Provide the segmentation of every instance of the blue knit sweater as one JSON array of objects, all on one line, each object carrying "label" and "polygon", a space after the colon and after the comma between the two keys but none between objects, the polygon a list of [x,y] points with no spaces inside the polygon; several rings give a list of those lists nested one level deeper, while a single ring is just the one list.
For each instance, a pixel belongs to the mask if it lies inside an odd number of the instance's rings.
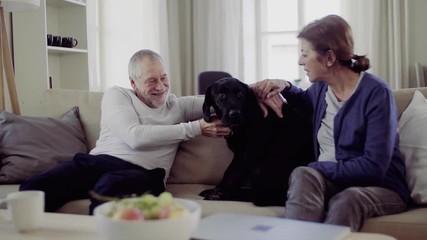
[{"label": "blue knit sweater", "polygon": [[354,93],[337,113],[334,119],[335,161],[317,161],[319,154],[319,145],[317,141],[317,134],[327,107],[325,99],[327,84],[321,81],[314,83],[305,91],[293,85],[282,92],[289,104],[302,106],[309,111],[313,111],[313,124],[315,161],[310,163],[309,166],[319,171],[328,179],[345,187],[356,186],[380,186],[395,191],[407,202],[409,198],[409,192],[405,177],[405,166],[399,148],[399,142],[397,112],[392,92],[385,81],[369,73],[365,73]]}]

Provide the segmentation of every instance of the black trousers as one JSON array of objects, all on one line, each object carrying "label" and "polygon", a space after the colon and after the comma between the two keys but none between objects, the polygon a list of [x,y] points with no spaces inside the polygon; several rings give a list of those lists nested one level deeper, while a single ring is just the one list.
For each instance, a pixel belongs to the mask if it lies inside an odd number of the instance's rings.
[{"label": "black trousers", "polygon": [[[100,195],[114,197],[120,197],[133,194],[139,195],[148,192],[157,195],[165,190],[164,182],[165,170],[160,168],[148,170],[139,166],[109,155],[94,155],[79,153],[74,156],[72,161],[64,162],[41,174],[31,177],[20,185],[20,190],[40,190],[45,192],[45,212],[55,212],[66,203],[73,200],[90,198],[89,191],[93,191]],[[92,198],[89,213],[93,214],[94,208],[104,202]]]}]

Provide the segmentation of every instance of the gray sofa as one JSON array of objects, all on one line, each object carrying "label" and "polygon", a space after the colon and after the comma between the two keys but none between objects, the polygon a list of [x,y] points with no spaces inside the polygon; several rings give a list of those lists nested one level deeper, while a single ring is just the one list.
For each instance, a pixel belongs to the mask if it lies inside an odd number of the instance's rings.
[{"label": "gray sofa", "polygon": [[[167,183],[167,190],[177,197],[192,199],[201,204],[203,217],[218,212],[229,212],[250,214],[281,217],[285,211],[284,207],[258,207],[246,202],[226,201],[205,201],[197,194],[202,190],[211,188],[219,182],[224,171],[232,159],[232,154],[228,149],[224,139],[209,138],[201,136],[191,140],[181,143]],[[43,105],[45,105],[44,111],[35,115],[57,117],[73,106],[78,106],[89,150],[94,147],[99,131],[101,93],[70,90],[57,90],[46,90]],[[410,240],[427,239],[427,207],[412,207],[409,211],[399,214],[369,219],[364,225],[362,231],[388,234],[399,239]],[[58,212],[78,214],[88,214],[89,200],[71,201],[61,208]],[[394,92],[396,101],[399,111],[399,116],[411,101],[414,89],[405,89]],[[8,192],[18,191],[18,185],[0,185],[0,198],[4,198]],[[422,93],[427,97],[427,88],[421,88]]]}]

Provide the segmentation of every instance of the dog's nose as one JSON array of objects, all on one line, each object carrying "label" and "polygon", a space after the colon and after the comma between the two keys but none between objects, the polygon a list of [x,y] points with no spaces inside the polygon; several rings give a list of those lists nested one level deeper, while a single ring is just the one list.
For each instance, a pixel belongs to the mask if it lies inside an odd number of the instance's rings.
[{"label": "dog's nose", "polygon": [[241,113],[240,110],[230,110],[229,115],[230,118],[236,118],[240,117]]}]

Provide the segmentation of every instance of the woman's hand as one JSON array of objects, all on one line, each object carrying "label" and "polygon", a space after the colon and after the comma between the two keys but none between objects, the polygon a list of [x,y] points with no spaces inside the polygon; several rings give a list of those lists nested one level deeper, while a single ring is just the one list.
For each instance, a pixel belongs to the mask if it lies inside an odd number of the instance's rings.
[{"label": "woman's hand", "polygon": [[199,122],[201,127],[202,135],[210,137],[221,137],[230,135],[231,131],[232,130],[228,127],[224,127],[221,120],[216,118],[212,118],[214,119],[210,122],[206,122],[204,119],[200,119]]},{"label": "woman's hand", "polygon": [[281,92],[287,87],[289,86],[289,84],[286,80],[274,79],[265,79],[265,80],[255,83],[250,86],[254,91],[257,96],[259,100],[265,101],[265,99],[269,98]]},{"label": "woman's hand", "polygon": [[267,117],[268,113],[267,107],[269,107],[276,113],[278,117],[283,118],[282,109],[283,103],[286,103],[286,101],[280,93],[282,91],[289,86],[288,82],[284,80],[274,79],[268,79],[261,81],[251,85],[251,87],[255,93],[258,99],[258,103],[263,113],[264,117]]},{"label": "woman's hand", "polygon": [[278,93],[268,98],[263,101],[259,99],[258,100],[258,104],[260,107],[263,113],[263,116],[266,117],[268,116],[268,109],[266,108],[270,107],[276,114],[279,118],[283,118],[282,107],[285,102],[286,104],[286,101],[280,93]]}]

